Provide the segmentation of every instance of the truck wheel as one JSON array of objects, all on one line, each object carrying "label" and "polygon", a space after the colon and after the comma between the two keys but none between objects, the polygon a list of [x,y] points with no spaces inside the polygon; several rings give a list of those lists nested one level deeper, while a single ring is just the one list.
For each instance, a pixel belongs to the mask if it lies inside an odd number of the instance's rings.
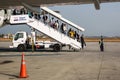
[{"label": "truck wheel", "polygon": [[59,44],[55,44],[53,48],[54,51],[60,51],[61,50],[61,46]]},{"label": "truck wheel", "polygon": [[19,45],[17,49],[17,50],[21,52],[21,51],[25,51],[25,49],[26,49],[24,45]]}]

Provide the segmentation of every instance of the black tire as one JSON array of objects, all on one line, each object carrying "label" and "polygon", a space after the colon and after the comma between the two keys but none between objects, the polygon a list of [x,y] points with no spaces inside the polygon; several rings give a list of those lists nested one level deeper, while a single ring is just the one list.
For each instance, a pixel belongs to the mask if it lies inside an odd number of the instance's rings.
[{"label": "black tire", "polygon": [[21,52],[26,50],[26,49],[24,45],[20,44],[17,48],[17,50]]},{"label": "black tire", "polygon": [[53,48],[53,50],[57,52],[61,50],[61,46],[59,44],[55,44]]}]

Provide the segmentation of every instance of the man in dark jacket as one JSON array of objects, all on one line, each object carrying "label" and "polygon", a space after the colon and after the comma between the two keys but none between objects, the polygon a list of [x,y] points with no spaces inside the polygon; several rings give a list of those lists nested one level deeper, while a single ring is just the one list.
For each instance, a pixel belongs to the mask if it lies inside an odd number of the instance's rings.
[{"label": "man in dark jacket", "polygon": [[86,46],[86,44],[84,40],[83,33],[80,38],[81,44],[82,49],[84,49],[84,46]]},{"label": "man in dark jacket", "polygon": [[100,46],[100,51],[104,52],[102,51],[104,51],[104,47],[103,36],[101,36],[101,38],[99,42]]}]

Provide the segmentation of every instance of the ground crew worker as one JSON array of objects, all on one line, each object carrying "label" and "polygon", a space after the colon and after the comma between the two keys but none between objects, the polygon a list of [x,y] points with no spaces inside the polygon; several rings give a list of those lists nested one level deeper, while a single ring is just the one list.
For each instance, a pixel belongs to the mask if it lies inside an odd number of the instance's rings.
[{"label": "ground crew worker", "polygon": [[84,46],[86,46],[86,44],[84,40],[83,33],[80,38],[81,44],[82,49],[84,49]]},{"label": "ground crew worker", "polygon": [[104,47],[103,36],[101,36],[101,38],[99,42],[100,47],[100,51],[104,52],[102,51],[104,51]]}]

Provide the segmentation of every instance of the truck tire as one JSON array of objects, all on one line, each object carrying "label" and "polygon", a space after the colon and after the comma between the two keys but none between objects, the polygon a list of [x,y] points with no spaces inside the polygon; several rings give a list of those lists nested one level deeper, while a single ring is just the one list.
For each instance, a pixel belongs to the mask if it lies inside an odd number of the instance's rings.
[{"label": "truck tire", "polygon": [[26,50],[25,46],[22,44],[20,44],[17,48],[17,50],[21,52]]},{"label": "truck tire", "polygon": [[56,52],[61,50],[61,46],[59,44],[55,44],[53,48],[54,52],[55,50]]}]

